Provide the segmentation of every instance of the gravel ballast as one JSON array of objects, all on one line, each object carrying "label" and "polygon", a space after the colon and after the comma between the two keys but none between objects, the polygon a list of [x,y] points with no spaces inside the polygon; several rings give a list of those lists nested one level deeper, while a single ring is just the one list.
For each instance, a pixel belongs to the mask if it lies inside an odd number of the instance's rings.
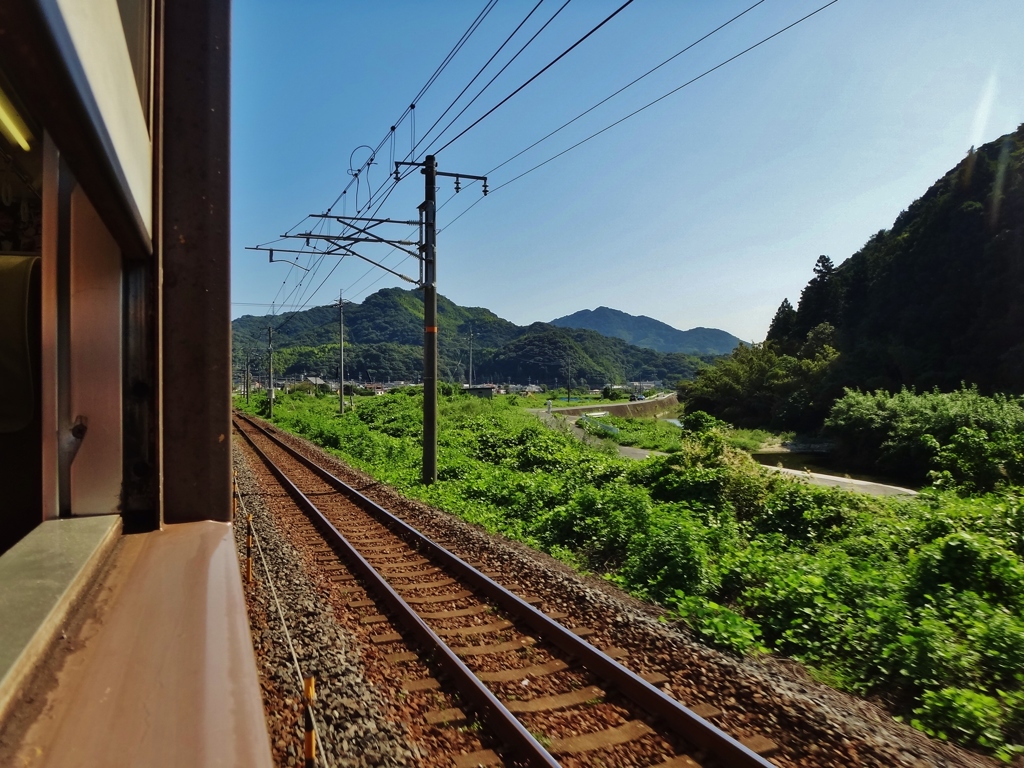
[{"label": "gravel ballast", "polygon": [[[234,467],[245,510],[253,516],[253,526],[271,575],[302,675],[316,677],[316,715],[326,759],[319,765],[342,766],[416,766],[419,750],[410,742],[402,724],[387,721],[378,690],[368,682],[357,645],[335,619],[332,608],[299,565],[299,553],[275,525],[256,486],[252,472],[235,445]],[[246,586],[246,598],[275,762],[281,766],[303,766],[303,720],[302,687],[258,549],[254,546],[253,583]],[[235,533],[242,565],[246,553],[246,524],[240,508]]]}]

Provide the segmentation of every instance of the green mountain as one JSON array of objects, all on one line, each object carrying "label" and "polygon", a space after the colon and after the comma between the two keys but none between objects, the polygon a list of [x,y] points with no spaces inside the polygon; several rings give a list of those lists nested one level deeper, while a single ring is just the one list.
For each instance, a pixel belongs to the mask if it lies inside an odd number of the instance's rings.
[{"label": "green mountain", "polygon": [[603,306],[593,310],[582,310],[551,321],[551,325],[565,328],[588,329],[603,335],[621,339],[632,345],[651,349],[661,352],[675,352],[699,355],[717,355],[728,354],[741,343],[740,339],[722,330],[699,327],[683,331],[647,316],[636,316]]},{"label": "green mountain", "polygon": [[897,217],[891,229],[876,232],[861,250],[836,267],[828,257],[821,256],[796,308],[784,301],[771,325],[767,338],[780,350],[795,354],[812,330],[826,322],[835,328],[832,343],[840,355],[830,379],[843,385],[894,390],[904,386],[952,390],[964,382],[978,385],[982,391],[1024,392],[1024,124],[1014,132],[975,149]]},{"label": "green mountain", "polygon": [[[422,347],[423,327],[423,297],[416,291],[388,287],[370,295],[360,304],[346,303],[344,322],[347,342],[357,344],[395,343]],[[337,306],[322,306],[299,312],[288,312],[272,317],[243,316],[232,322],[235,348],[258,348],[266,347],[268,326],[273,325],[275,347],[314,346],[338,343],[339,317]],[[498,317],[488,309],[460,307],[442,296],[438,296],[439,344],[449,346],[464,342],[468,354],[468,336],[472,327],[475,344],[481,347],[494,347],[506,343],[521,332],[520,327]]]},{"label": "green mountain", "polygon": [[[472,332],[474,380],[528,382],[563,385],[570,377],[576,385],[595,387],[639,379],[660,379],[670,383],[689,378],[710,358],[641,348],[590,330],[560,328],[540,322],[524,328],[496,316],[487,309],[462,307],[439,295],[438,300],[439,350],[439,374],[442,380],[466,381],[469,373],[470,336]],[[346,377],[368,380],[418,380],[422,371],[423,302],[420,292],[388,287],[366,298],[362,303],[345,305]],[[236,371],[244,367],[246,356],[257,360],[256,368],[265,366],[268,325],[274,327],[275,371],[280,375],[319,374],[337,376],[339,319],[337,307],[328,306],[274,316],[244,316],[233,321],[233,354]]]}]

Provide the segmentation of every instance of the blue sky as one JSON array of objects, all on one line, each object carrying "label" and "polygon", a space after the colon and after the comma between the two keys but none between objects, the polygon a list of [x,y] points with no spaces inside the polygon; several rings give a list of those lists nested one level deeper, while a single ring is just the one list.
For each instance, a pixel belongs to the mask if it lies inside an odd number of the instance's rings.
[{"label": "blue sky", "polygon": [[[1024,123],[1024,18],[1019,0],[896,2],[889,0],[843,0],[567,154],[499,190],[503,183],[818,8],[828,0],[765,0],[732,24],[537,147],[489,175],[493,194],[480,201],[479,186],[466,187],[438,213],[438,289],[460,305],[483,306],[520,325],[602,305],[656,318],[679,328],[716,327],[758,342],[784,296],[796,302],[819,253],[843,262],[964,156],[969,147],[992,140]],[[339,296],[357,301],[381,287],[406,284],[352,257],[298,258],[309,273],[244,249],[268,241],[333,203],[370,152],[359,145],[377,145],[486,4],[484,0],[390,0],[386,2],[245,0],[233,6],[232,133],[232,316],[270,313],[269,303],[325,305]],[[545,74],[437,156],[440,170],[481,175],[743,10],[756,0],[637,0]],[[419,149],[438,149],[618,7],[623,0],[573,0],[438,142],[429,135]],[[536,3],[532,0],[500,0],[422,98],[414,111],[418,140]],[[443,126],[565,1],[546,0],[443,122]],[[397,186],[377,215],[413,220],[424,190],[417,173]],[[407,117],[395,130],[395,156],[404,157],[411,149],[414,126]],[[368,173],[371,187],[382,184],[393,152],[388,141]],[[392,253],[385,264],[415,277],[416,263]],[[334,210],[355,213],[354,186]],[[438,202],[452,198],[452,179],[439,180]],[[359,206],[367,204],[366,172],[359,181]],[[382,259],[388,251],[366,246],[365,254]],[[410,231],[396,226],[390,236],[405,237]]]}]

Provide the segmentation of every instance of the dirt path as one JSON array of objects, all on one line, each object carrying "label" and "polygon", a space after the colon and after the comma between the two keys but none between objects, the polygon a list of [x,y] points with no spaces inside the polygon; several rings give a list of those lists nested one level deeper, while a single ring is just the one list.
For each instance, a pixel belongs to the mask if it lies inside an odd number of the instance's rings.
[{"label": "dirt path", "polygon": [[[879,496],[916,496],[917,492],[910,489],[868,481],[807,471],[762,465],[766,470],[783,473],[812,485],[828,487],[838,487],[845,490]],[[532,411],[550,428],[558,428],[563,423],[576,438],[587,443],[596,443],[599,439],[590,435],[575,424],[579,416],[577,408],[552,409],[551,413],[541,410]],[[668,455],[658,451],[619,445],[617,449],[620,456],[636,460],[643,460],[652,455]],[[599,409],[611,411],[615,406],[610,404]],[[578,413],[567,414],[567,410]]]}]

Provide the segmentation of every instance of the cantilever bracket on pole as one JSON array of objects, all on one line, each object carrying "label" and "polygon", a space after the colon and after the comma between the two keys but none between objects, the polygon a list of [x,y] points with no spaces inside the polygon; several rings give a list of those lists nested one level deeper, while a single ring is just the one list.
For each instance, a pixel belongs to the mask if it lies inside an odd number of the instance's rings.
[{"label": "cantilever bracket on pole", "polygon": [[347,223],[353,221],[371,222],[377,224],[397,224],[411,226],[417,225],[418,221],[412,221],[372,218],[339,216],[331,214],[310,214],[308,218],[326,218],[333,219],[341,223]]},{"label": "cantilever bracket on pole", "polygon": [[[292,235],[292,237],[304,237],[308,240],[312,238],[326,240],[332,242],[371,242],[381,244],[390,245],[414,257],[418,257],[418,252],[413,252],[401,246],[421,246],[419,242],[404,240],[393,240],[381,237],[367,228],[359,227],[353,224],[347,224],[347,226],[366,237],[361,238],[351,235],[315,234],[311,232]],[[411,224],[416,225],[418,221]]]},{"label": "cantilever bracket on pole", "polygon": [[403,274],[389,268],[363,255],[344,245],[339,243],[337,245],[338,249],[343,251],[348,254],[367,262],[395,276],[404,281],[418,286],[422,285],[422,281],[418,281]]},{"label": "cantilever bracket on pole", "polygon": [[279,253],[309,254],[314,253],[324,253],[322,252],[305,250],[307,251],[289,249],[273,248],[268,248],[259,246],[253,247],[246,247],[246,250],[263,251],[269,251],[269,263],[285,263],[303,270],[309,272],[309,268],[303,266],[296,261],[289,261],[275,260],[274,257],[275,250]]},{"label": "cantilever bracket on pole", "polygon": [[[455,193],[461,192],[461,180],[466,179],[482,182],[482,192],[485,197],[489,193],[487,177],[460,173],[443,172],[434,170],[434,175],[455,178]],[[394,178],[396,182],[401,180],[399,169],[402,166],[412,166],[421,167],[425,164],[421,162],[395,161],[395,165]]]},{"label": "cantilever bracket on pole", "polygon": [[304,233],[296,236],[327,241],[335,245],[339,245],[343,243],[368,243],[389,245],[415,258],[420,258],[418,250],[414,251],[404,246],[414,246],[418,248],[420,244],[416,241],[398,240],[391,240],[375,236],[371,233],[369,237],[361,237],[350,235],[328,235],[309,233]]}]

